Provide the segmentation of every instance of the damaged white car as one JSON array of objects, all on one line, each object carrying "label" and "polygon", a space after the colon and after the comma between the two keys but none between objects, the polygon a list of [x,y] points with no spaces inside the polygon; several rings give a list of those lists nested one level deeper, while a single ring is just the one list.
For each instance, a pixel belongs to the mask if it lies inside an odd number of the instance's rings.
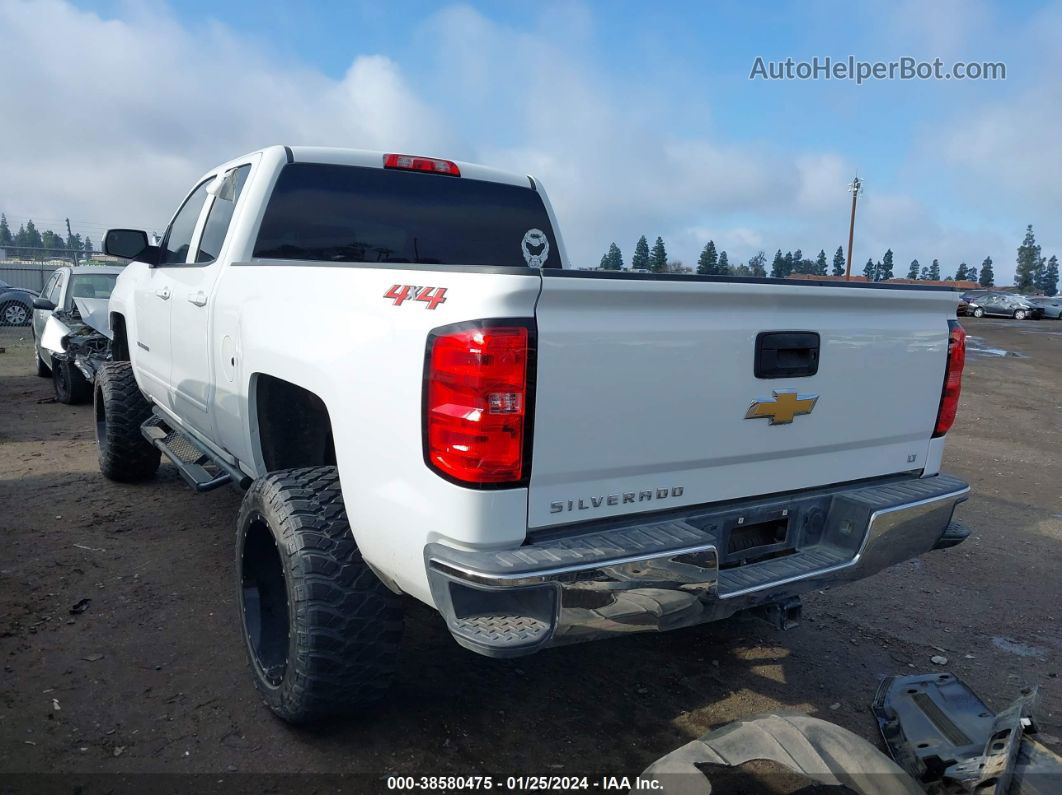
[{"label": "damaged white car", "polygon": [[37,376],[52,377],[57,401],[69,404],[88,402],[92,396],[92,384],[98,367],[110,359],[110,342],[112,335],[109,324],[108,302],[121,267],[84,266],[59,268],[54,272],[38,298],[34,299],[32,325]]}]

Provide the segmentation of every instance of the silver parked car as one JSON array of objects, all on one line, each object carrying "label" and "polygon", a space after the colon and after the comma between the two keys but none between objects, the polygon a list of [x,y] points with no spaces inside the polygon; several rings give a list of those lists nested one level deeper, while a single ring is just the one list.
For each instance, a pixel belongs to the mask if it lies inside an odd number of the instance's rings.
[{"label": "silver parked car", "polygon": [[110,339],[108,302],[121,267],[86,266],[68,267],[57,268],[42,291],[41,295],[33,300],[32,325],[36,370],[40,377],[52,377],[57,400],[64,403],[86,403],[91,397],[91,381],[67,352],[68,340],[72,334],[104,335],[103,343]]},{"label": "silver parked car", "polygon": [[1062,295],[1033,297],[1029,299],[1029,302],[1041,309],[1045,318],[1062,319]]}]

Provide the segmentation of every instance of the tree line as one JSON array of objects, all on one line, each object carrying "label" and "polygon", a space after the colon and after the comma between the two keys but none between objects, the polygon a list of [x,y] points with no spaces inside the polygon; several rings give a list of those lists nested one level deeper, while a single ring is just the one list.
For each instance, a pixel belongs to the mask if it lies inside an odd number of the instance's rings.
[{"label": "tree line", "polygon": [[[1037,292],[1054,296],[1058,290],[1059,274],[1057,257],[1044,258],[1029,224],[1024,240],[1018,251],[1015,285],[1020,292]],[[800,249],[783,253],[778,249],[770,265],[769,278],[784,278],[796,274],[844,276],[846,268],[846,259],[842,246],[838,246],[830,261],[823,248],[814,259],[806,258]],[[726,250],[718,250],[714,241],[709,240],[701,251],[695,272],[702,275],[723,275],[768,277],[766,253],[761,250],[744,263],[730,263]],[[979,267],[960,263],[953,275],[942,276],[939,260],[934,258],[929,265],[921,265],[917,259],[912,260],[906,274],[906,279],[934,281],[972,281],[986,288],[996,286],[992,257],[986,257]],[[693,269],[676,260],[669,260],[663,239],[659,235],[651,250],[643,234],[637,241],[630,264],[631,269],[660,273],[692,273]],[[862,272],[867,281],[884,281],[895,278],[893,253],[890,247],[877,262],[869,257]],[[623,270],[625,266],[621,249],[613,241],[599,263],[602,270]]]},{"label": "tree line", "polygon": [[0,248],[6,249],[9,256],[14,255],[56,257],[62,257],[73,251],[90,256],[95,253],[94,244],[87,235],[83,237],[80,233],[75,234],[70,231],[69,219],[66,220],[67,232],[66,237],[49,229],[41,232],[32,220],[28,220],[19,226],[18,231],[13,233],[4,214],[0,214]]}]

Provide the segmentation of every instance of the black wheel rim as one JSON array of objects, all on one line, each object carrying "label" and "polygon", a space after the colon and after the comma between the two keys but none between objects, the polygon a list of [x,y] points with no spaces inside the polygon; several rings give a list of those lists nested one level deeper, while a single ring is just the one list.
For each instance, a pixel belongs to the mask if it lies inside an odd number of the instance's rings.
[{"label": "black wheel rim", "polygon": [[280,553],[274,537],[264,517],[256,513],[250,517],[245,535],[241,557],[241,602],[245,633],[254,664],[262,678],[269,686],[278,687],[282,681],[287,669],[289,638],[288,599]]}]

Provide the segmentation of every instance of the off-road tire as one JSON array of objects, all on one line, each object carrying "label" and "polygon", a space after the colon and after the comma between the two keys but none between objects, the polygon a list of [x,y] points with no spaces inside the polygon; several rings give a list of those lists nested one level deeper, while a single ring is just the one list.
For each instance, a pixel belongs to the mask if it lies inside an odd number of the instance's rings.
[{"label": "off-road tire", "polygon": [[337,714],[347,714],[383,698],[395,674],[403,626],[401,597],[389,590],[363,561],[349,526],[335,466],[279,470],[255,481],[246,494],[238,516],[236,537],[237,595],[243,634],[255,683],[269,709],[287,722],[306,723]]},{"label": "off-road tire", "polygon": [[89,402],[93,397],[93,390],[92,385],[83,375],[71,361],[67,360],[53,359],[51,369],[55,398],[60,403],[71,405],[76,405]]},{"label": "off-road tire", "polygon": [[36,366],[36,376],[44,378],[52,378],[52,373],[51,368],[46,364],[45,364],[39,353],[35,348],[34,355]]},{"label": "off-road tire", "polygon": [[94,392],[94,413],[99,466],[103,475],[109,479],[124,482],[142,481],[153,477],[160,464],[160,451],[148,442],[141,433],[140,427],[152,414],[151,407],[140,391],[129,362],[111,362],[103,365],[97,373]]}]

